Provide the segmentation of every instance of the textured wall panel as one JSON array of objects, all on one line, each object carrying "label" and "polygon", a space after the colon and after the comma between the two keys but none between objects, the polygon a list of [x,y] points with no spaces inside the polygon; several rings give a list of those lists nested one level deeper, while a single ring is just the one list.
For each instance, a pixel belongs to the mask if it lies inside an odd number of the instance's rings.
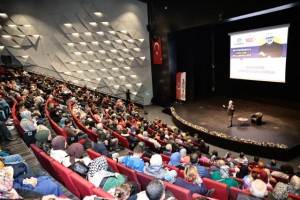
[{"label": "textured wall panel", "polygon": [[77,84],[99,89],[100,91],[120,95],[125,99],[125,90],[130,89],[133,94],[132,98],[144,104],[149,104],[152,97],[152,90],[149,39],[146,28],[147,20],[147,9],[144,3],[134,0],[66,0],[62,1],[32,0],[23,1],[19,0],[2,0],[0,4],[0,13],[6,13],[7,17],[0,17],[1,28],[0,47],[1,55],[10,55],[18,62],[26,66],[28,70],[47,74],[66,81],[72,81]]}]

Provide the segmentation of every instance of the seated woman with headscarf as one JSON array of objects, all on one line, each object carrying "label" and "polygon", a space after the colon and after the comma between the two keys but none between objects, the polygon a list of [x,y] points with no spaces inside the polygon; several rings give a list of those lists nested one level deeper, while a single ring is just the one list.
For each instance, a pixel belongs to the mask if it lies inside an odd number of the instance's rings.
[{"label": "seated woman with headscarf", "polygon": [[170,160],[168,164],[172,166],[174,166],[182,170],[185,168],[183,164],[182,166],[180,162],[181,160],[181,156],[179,152],[175,152],[171,155]]},{"label": "seated woman with headscarf", "polygon": [[157,154],[153,154],[150,160],[150,166],[149,163],[146,163],[146,165],[144,168],[144,173],[159,179],[161,180],[165,180],[169,182],[174,183],[176,179],[177,174],[178,173],[174,170],[169,171],[163,168],[164,167],[163,164],[161,155]]},{"label": "seated woman with headscarf", "polygon": [[87,178],[89,181],[97,187],[99,187],[106,191],[107,191],[112,188],[114,188],[121,184],[125,183],[125,178],[121,174],[108,171],[108,166],[109,168],[106,158],[102,156],[95,159],[90,163]]},{"label": "seated woman with headscarf", "polygon": [[231,186],[236,187],[238,188],[239,186],[237,181],[236,181],[232,178],[230,178],[229,173],[229,166],[225,164],[225,161],[223,160],[218,160],[217,163],[219,167],[219,170],[217,170],[213,173],[212,178],[213,180],[224,183],[224,184],[228,185],[228,190],[229,190]]},{"label": "seated woman with headscarf", "polygon": [[49,154],[50,154],[51,147],[51,143],[49,142],[52,138],[50,130],[42,129],[40,130],[38,130],[35,136],[36,141],[36,145],[42,150],[46,153]]},{"label": "seated woman with headscarf", "polygon": [[25,132],[34,131],[38,130],[37,129],[36,119],[32,119],[31,112],[27,110],[26,110],[22,112],[21,111],[20,115],[22,119],[20,122],[20,125]]},{"label": "seated woman with headscarf", "polygon": [[68,167],[78,161],[80,161],[84,163],[87,167],[90,164],[91,160],[89,157],[86,157],[82,158],[82,154],[84,153],[84,148],[82,144],[78,143],[72,143],[68,148],[66,152],[67,152],[67,156],[65,158],[62,162],[63,165],[67,167]]},{"label": "seated woman with headscarf", "polygon": [[249,168],[247,164],[243,164],[241,167],[239,172],[237,172],[236,177],[242,179],[249,174]]},{"label": "seated woman with headscarf", "polygon": [[268,188],[272,188],[274,187],[270,184],[268,174],[265,170],[262,170],[259,175],[258,178],[259,179],[260,179],[264,182],[265,182]]},{"label": "seated woman with headscarf", "polygon": [[180,151],[181,158],[182,162],[187,163],[191,162],[190,161],[190,157],[191,156],[187,155],[187,150],[184,148],[183,147]]},{"label": "seated woman with headscarf", "polygon": [[67,145],[65,137],[59,135],[59,136],[54,137],[51,142],[52,149],[50,151],[50,157],[54,158],[54,159],[60,163],[62,163],[68,155],[66,151],[65,150]]},{"label": "seated woman with headscarf", "polygon": [[290,181],[287,186],[287,188],[288,192],[295,195],[300,196],[300,177],[299,177],[295,175],[291,177]]}]

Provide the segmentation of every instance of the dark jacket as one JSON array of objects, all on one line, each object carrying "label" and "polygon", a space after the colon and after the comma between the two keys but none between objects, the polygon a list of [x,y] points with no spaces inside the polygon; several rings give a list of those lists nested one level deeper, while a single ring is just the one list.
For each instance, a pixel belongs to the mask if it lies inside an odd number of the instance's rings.
[{"label": "dark jacket", "polygon": [[102,142],[98,142],[94,144],[93,150],[101,154],[110,158],[112,158],[112,156],[107,149],[104,143]]}]

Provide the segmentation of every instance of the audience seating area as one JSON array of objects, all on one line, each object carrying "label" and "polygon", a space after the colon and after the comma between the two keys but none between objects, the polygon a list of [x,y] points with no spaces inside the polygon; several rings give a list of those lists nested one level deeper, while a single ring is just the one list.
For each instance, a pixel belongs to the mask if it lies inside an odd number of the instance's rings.
[{"label": "audience seating area", "polygon": [[[33,140],[29,139],[27,143],[25,134],[26,134],[20,125],[20,122],[17,117],[16,105],[17,100],[12,107],[12,116],[16,127],[21,137],[32,150],[37,159],[44,169],[53,177],[73,193],[78,198],[82,199],[86,196],[93,195],[101,196],[101,197],[113,199],[114,197],[100,188],[96,187],[90,182],[52,158],[35,145]],[[143,190],[147,185],[154,178],[146,174],[133,170],[107,157],[106,158],[109,166],[115,171],[127,176],[128,180],[135,182],[139,188]],[[235,200],[238,193],[242,193],[249,194],[249,192],[241,189],[232,187],[228,189],[227,185],[207,178],[202,178],[208,189],[214,188],[215,191],[210,198],[225,200],[229,198]],[[192,200],[202,195],[197,194],[191,195],[190,191],[188,190],[164,181],[167,190],[173,193],[177,199],[183,199]],[[87,134],[90,139],[95,143],[97,140],[97,134],[93,132],[82,124],[80,120],[76,117],[72,111],[72,105],[68,103],[68,109],[77,127]],[[65,137],[68,142],[68,137],[65,131],[55,122],[51,118],[47,107],[50,100],[48,99],[45,105],[45,114],[49,121],[51,126],[57,135],[61,135]],[[163,154],[159,154],[162,156],[164,167],[177,172],[178,176],[184,178],[184,171],[180,170],[176,167],[166,164],[170,161],[170,157]],[[120,144],[124,147],[130,149],[130,144],[127,139],[105,125],[104,128],[110,131],[115,138],[118,138]],[[155,144],[130,132],[130,135],[145,143],[145,144],[149,150],[160,153],[154,145]],[[102,155],[90,149],[86,149],[90,159],[94,159]],[[201,162],[202,165],[208,168],[216,164],[208,162]],[[96,123],[99,123],[99,121],[90,110],[89,114]],[[289,181],[280,177],[273,177],[278,181],[287,183]],[[300,197],[289,193],[290,198],[300,200]],[[157,140],[163,147],[167,143],[161,140]],[[146,157],[142,157],[144,161],[149,163],[150,159]],[[169,130],[169,135],[173,135],[177,139],[177,135]],[[156,131],[154,129],[148,128],[149,133]],[[234,178],[241,184],[242,179]],[[187,147],[183,144],[177,143],[178,146]],[[192,143],[196,146],[200,144],[193,142]],[[84,140],[80,140],[79,143],[84,143]],[[230,172],[234,172],[232,168]]]}]

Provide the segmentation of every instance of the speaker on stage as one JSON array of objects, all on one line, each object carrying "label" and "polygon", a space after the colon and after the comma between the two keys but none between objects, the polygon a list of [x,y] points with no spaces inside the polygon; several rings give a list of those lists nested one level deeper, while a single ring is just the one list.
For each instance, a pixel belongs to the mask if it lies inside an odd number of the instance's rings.
[{"label": "speaker on stage", "polygon": [[1,56],[2,62],[2,63],[6,65],[11,64],[12,64],[12,60],[11,56],[7,55],[3,55]]}]

